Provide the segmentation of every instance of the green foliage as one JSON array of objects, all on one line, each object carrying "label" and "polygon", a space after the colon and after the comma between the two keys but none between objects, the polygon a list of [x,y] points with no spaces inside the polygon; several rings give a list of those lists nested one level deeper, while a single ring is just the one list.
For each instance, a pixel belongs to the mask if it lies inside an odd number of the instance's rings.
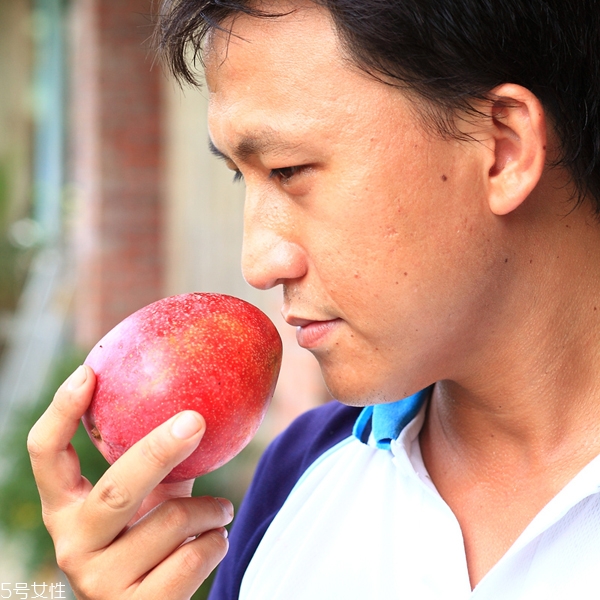
[{"label": "green foliage", "polygon": [[7,170],[8,170],[4,161],[0,162],[0,231],[5,232],[7,222],[8,206],[9,195],[8,190],[9,190]]},{"label": "green foliage", "polygon": [[8,173],[7,161],[0,161],[0,311],[13,311],[16,306],[34,250],[16,247],[9,242],[8,235],[9,221],[8,221],[10,197],[10,183]]},{"label": "green foliage", "polygon": [[[28,570],[32,574],[49,565],[55,564],[53,545],[42,521],[39,497],[33,476],[26,447],[26,441],[28,432],[50,403],[54,392],[82,360],[81,354],[75,351],[68,351],[58,360],[47,387],[37,402],[17,412],[7,427],[5,437],[0,444],[0,453],[6,463],[6,471],[0,483],[0,527],[6,535],[24,540],[28,552],[26,557]],[[106,468],[105,460],[92,448],[92,452],[85,431],[80,427],[73,441],[74,446],[79,454],[83,470],[90,479],[97,479]]]},{"label": "green foliage", "polygon": [[15,247],[8,240],[6,235],[0,235],[0,311],[14,311],[17,305],[18,300],[25,281],[31,260],[34,255],[34,250]]},{"label": "green foliage", "polygon": [[[69,350],[58,360],[45,392],[41,396],[38,402],[28,408],[21,410],[11,422],[4,440],[0,440],[0,454],[6,462],[7,472],[0,482],[0,528],[5,535],[23,540],[28,551],[26,567],[32,575],[44,568],[56,565],[52,541],[43,524],[39,497],[32,473],[26,446],[28,432],[49,404],[55,391],[83,360],[85,356],[74,350]],[[214,472],[197,479],[192,493],[197,496],[204,495],[228,497],[237,508],[246,489],[262,449],[257,443],[253,443],[228,464]],[[94,484],[99,479],[108,466],[105,460],[90,441],[84,429],[80,426],[72,442],[81,462],[82,473]],[[194,600],[206,600],[212,577],[193,596]]]}]

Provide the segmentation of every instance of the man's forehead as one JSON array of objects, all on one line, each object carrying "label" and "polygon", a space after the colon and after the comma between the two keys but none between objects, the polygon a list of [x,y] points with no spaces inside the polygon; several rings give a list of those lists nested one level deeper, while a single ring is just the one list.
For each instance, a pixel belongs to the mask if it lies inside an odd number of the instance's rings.
[{"label": "man's forehead", "polygon": [[[231,35],[224,31],[214,31],[205,55],[206,77],[209,94],[209,122],[214,141],[222,142],[226,138],[229,153],[235,147],[241,157],[267,151],[276,151],[293,142],[282,142],[283,138],[292,141],[294,131],[300,133],[315,121],[324,119],[342,93],[339,72],[345,68],[336,49],[337,39],[328,18],[312,9],[309,14],[303,9],[276,19],[259,18],[242,15],[233,21]],[[282,137],[282,129],[288,132]],[[224,126],[228,133],[221,131]]]},{"label": "man's forehead", "polygon": [[241,15],[233,21],[231,35],[226,29],[213,33],[206,57],[206,75],[209,92],[208,120],[212,139],[218,149],[234,160],[258,154],[285,152],[301,144],[314,146],[317,138],[322,142],[329,138],[337,137],[342,130],[350,136],[360,121],[379,120],[399,106],[403,113],[405,100],[401,91],[369,75],[348,60],[341,49],[340,42],[329,12],[310,3],[310,8],[299,9],[282,17],[271,19]]}]

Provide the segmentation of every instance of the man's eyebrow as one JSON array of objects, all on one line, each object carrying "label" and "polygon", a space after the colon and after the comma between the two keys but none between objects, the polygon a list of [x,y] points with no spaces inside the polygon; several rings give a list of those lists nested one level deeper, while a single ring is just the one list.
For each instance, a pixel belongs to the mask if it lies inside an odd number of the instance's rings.
[{"label": "man's eyebrow", "polygon": [[[253,156],[273,152],[289,150],[297,148],[299,144],[294,144],[275,139],[269,132],[262,136],[249,136],[242,138],[234,150],[233,155],[237,160],[244,161]],[[225,160],[233,160],[216,147],[209,137],[209,149],[211,153],[218,158]]]}]

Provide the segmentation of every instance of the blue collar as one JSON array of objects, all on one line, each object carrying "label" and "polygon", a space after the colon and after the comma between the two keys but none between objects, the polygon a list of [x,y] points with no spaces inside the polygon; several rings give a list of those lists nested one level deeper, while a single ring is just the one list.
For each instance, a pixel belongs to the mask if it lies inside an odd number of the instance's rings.
[{"label": "blue collar", "polygon": [[355,423],[352,434],[363,443],[367,443],[371,432],[375,440],[376,447],[380,449],[389,450],[391,441],[397,439],[403,429],[416,415],[430,394],[431,388],[429,387],[409,397],[395,402],[368,406],[363,409]]}]

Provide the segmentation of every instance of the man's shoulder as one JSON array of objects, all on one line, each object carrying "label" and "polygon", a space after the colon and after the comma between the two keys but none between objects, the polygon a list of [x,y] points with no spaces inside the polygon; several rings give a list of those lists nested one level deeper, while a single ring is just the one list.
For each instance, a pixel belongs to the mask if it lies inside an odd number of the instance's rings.
[{"label": "man's shoulder", "polygon": [[279,471],[285,465],[286,474],[292,467],[295,474],[300,470],[300,475],[321,455],[339,442],[352,434],[352,430],[362,408],[350,407],[335,401],[331,401],[324,405],[306,412],[293,421],[291,425],[271,443],[264,455],[258,471],[267,466],[273,467],[268,472]]},{"label": "man's shoulder", "polygon": [[270,444],[260,460],[254,477],[243,504],[243,508],[247,512],[246,504],[253,504],[252,517],[262,515],[270,521],[286,499],[296,483],[307,469],[323,454],[338,443],[351,435],[354,424],[362,409],[345,406],[335,400],[324,405],[306,412],[293,421],[291,425]]},{"label": "man's shoulder", "polygon": [[211,600],[232,600],[237,599],[244,572],[265,532],[303,473],[322,455],[337,444],[351,435],[354,424],[362,409],[343,405],[335,400],[301,415],[269,445],[259,463],[253,480],[234,522],[230,539],[230,548],[227,556],[219,568],[210,596]]}]

